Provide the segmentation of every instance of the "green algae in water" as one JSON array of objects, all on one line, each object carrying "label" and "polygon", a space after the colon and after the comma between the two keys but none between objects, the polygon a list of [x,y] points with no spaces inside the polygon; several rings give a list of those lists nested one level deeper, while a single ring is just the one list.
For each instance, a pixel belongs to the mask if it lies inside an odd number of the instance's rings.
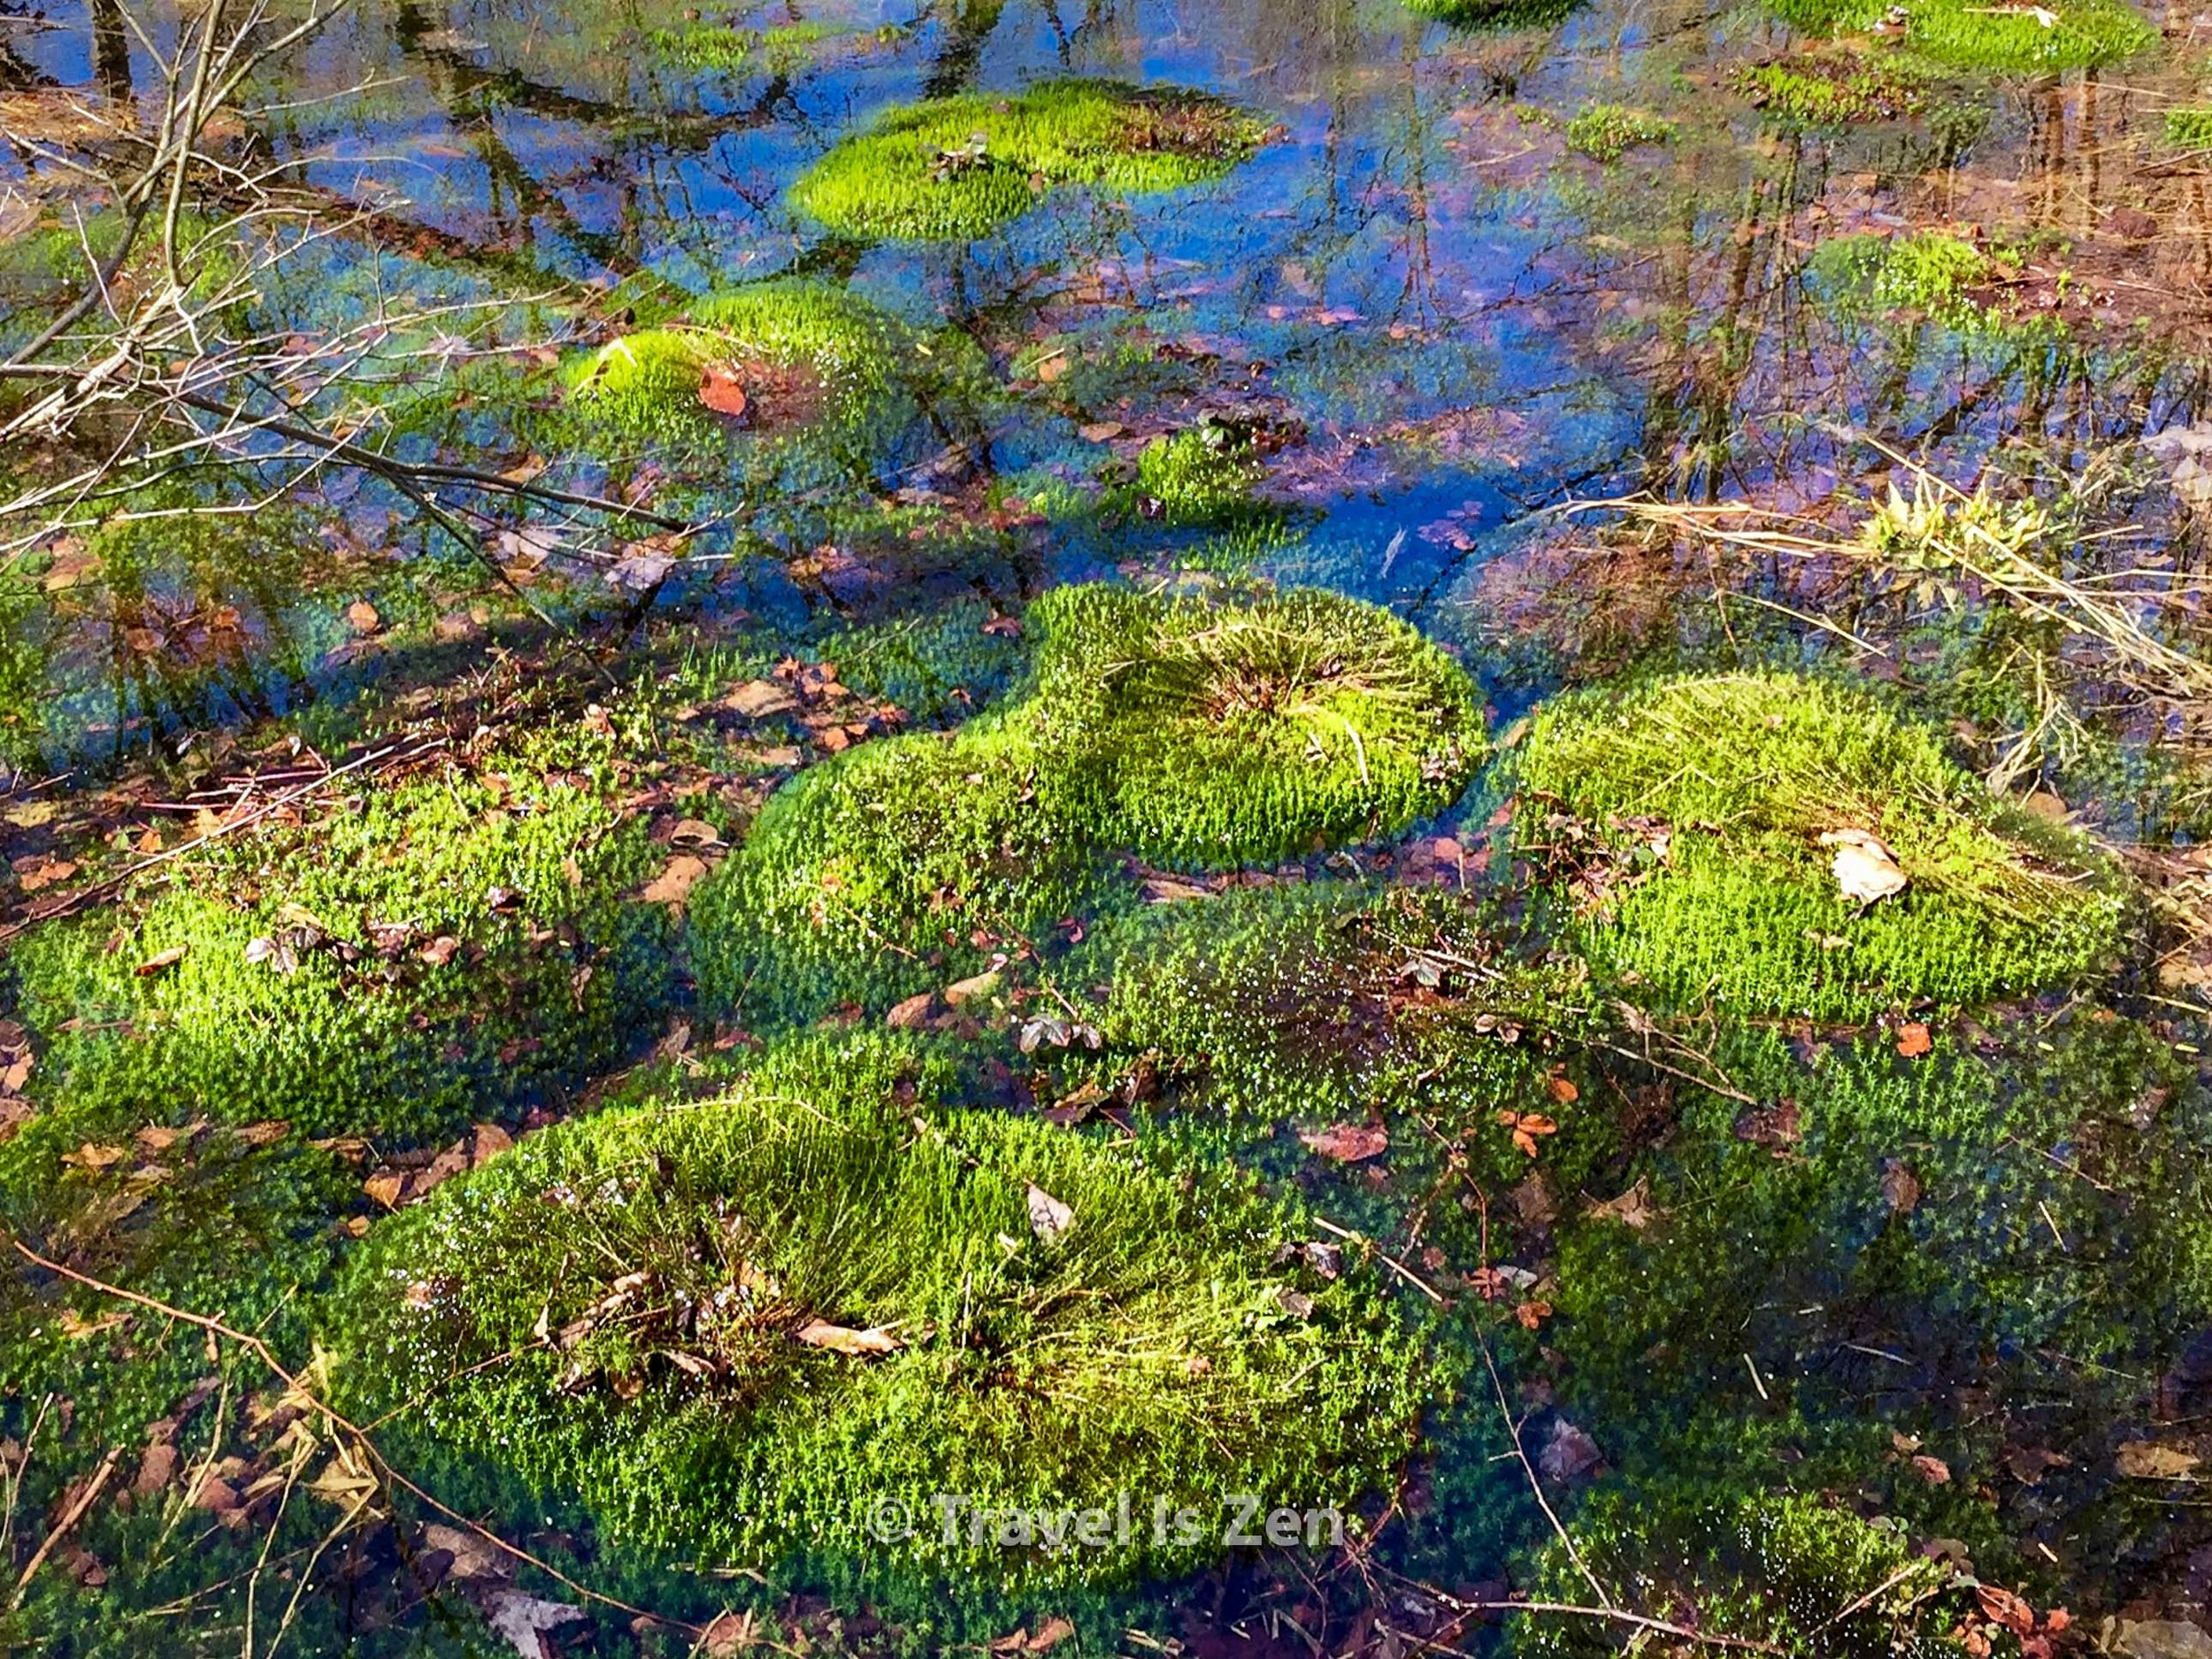
[{"label": "green algae in water", "polygon": [[963,240],[981,237],[1029,211],[1042,193],[1061,186],[1090,186],[1109,191],[1146,193],[1170,190],[1217,179],[1258,148],[1262,125],[1222,99],[1200,92],[1094,81],[1059,81],[1041,84],[1012,100],[981,95],[933,101],[891,113],[869,132],[843,140],[791,187],[793,205],[836,234],[864,239]]},{"label": "green algae in water", "polygon": [[220,843],[170,872],[171,881],[112,914],[51,926],[27,936],[13,956],[23,1018],[51,1043],[35,1084],[48,1110],[78,1123],[88,1138],[143,1122],[288,1120],[304,1133],[422,1140],[612,1064],[667,990],[665,917],[622,896],[657,867],[639,825],[620,823],[599,791],[518,758],[501,782],[485,772],[416,780],[365,797],[308,826]]},{"label": "green algae in water", "polygon": [[[2099,972],[2117,954],[2128,888],[2117,867],[2085,839],[1995,801],[1945,756],[1939,738],[1855,691],[1784,673],[1686,679],[1560,701],[1540,715],[1516,764],[1523,795],[1518,833],[1524,849],[1560,872],[1575,935],[1608,972],[1633,976],[1670,999],[1694,1003],[1709,995],[1744,1013],[1792,1013],[1851,1021],[1924,999],[1949,1008],[2073,982]],[[1830,867],[1836,834],[1870,834],[1886,845],[1909,884],[1901,893],[1863,906],[1846,897]]]},{"label": "green algae in water", "polygon": [[1594,104],[1586,106],[1566,123],[1563,137],[1569,149],[1608,165],[1618,161],[1632,149],[1672,142],[1678,131],[1674,122],[1617,104]]},{"label": "green algae in water", "polygon": [[[620,1109],[544,1132],[383,1226],[352,1273],[341,1378],[371,1409],[424,1395],[419,1427],[466,1450],[484,1448],[542,1487],[575,1487],[610,1531],[719,1562],[828,1556],[1036,1583],[1114,1580],[1199,1565],[1218,1542],[1156,1542],[1146,1514],[1125,1540],[1056,1553],[946,1537],[932,1501],[941,1492],[999,1509],[1114,1508],[1120,1492],[1211,1509],[1230,1491],[1299,1505],[1352,1502],[1387,1483],[1436,1376],[1366,1271],[1327,1280],[1276,1247],[1308,1236],[1296,1210],[1265,1204],[1233,1172],[1149,1168],[1133,1149],[950,1103],[947,1067],[898,1042],[849,1039],[786,1049],[718,1100]],[[884,1538],[869,1523],[891,1501],[916,1519],[910,1538]],[[871,1352],[843,1352],[828,1329],[879,1333]]]}]

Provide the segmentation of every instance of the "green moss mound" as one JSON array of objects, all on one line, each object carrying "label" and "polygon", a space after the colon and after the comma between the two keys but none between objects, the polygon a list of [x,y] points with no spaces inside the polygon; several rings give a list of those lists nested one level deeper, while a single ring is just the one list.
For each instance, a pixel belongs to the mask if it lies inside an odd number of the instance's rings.
[{"label": "green moss mound", "polygon": [[[1906,7],[1905,46],[1947,67],[2008,74],[2044,74],[2119,63],[2147,49],[2158,39],[2155,32],[2125,0],[2064,0],[2059,4],[2014,12],[1972,4],[1970,0],[1918,0]],[[1772,9],[1794,26],[1821,36],[1866,32],[1883,20],[1891,9],[1886,0],[1770,0]]]},{"label": "green moss mound", "polygon": [[1563,132],[1567,148],[1608,165],[1617,162],[1632,149],[1672,142],[1678,129],[1671,121],[1613,104],[1588,104],[1569,120]]},{"label": "green moss mound", "polygon": [[[1901,721],[1869,697],[1819,681],[1776,672],[1680,680],[1560,702],[1539,716],[1519,758],[1521,847],[1551,872],[1594,962],[1683,1002],[1713,996],[1741,1011],[1857,1020],[1898,1004],[1961,1005],[2070,982],[2099,970],[2116,951],[2124,907],[2123,877],[2086,840],[1997,803],[1947,757],[1934,733]],[[1908,881],[1901,891],[1863,906],[1846,896],[1832,869],[1838,833],[1876,837]]]},{"label": "green moss mound", "polygon": [[[862,421],[894,389],[895,365],[916,357],[918,335],[878,308],[828,285],[803,280],[776,280],[710,296],[688,303],[681,317],[611,341],[569,366],[565,377],[572,406],[590,418],[635,434],[680,440],[730,430],[740,421],[771,432],[783,426],[837,426]],[[749,407],[741,416],[718,411],[701,401],[710,375],[733,382],[747,393]]]},{"label": "green moss mound", "polygon": [[14,956],[23,1017],[50,1044],[35,1079],[43,1103],[91,1136],[149,1122],[288,1120],[302,1133],[427,1138],[611,1064],[669,988],[664,913],[623,897],[657,863],[640,826],[624,826],[590,785],[518,764],[511,776],[456,772],[372,792],[300,828],[227,841],[165,871],[166,882],[115,913],[46,927],[26,939]]},{"label": "green moss mound", "polygon": [[1372,605],[1305,590],[1222,603],[1087,585],[1056,589],[1032,606],[1027,624],[1040,640],[1028,681],[1013,701],[949,734],[919,733],[869,744],[811,770],[769,802],[745,845],[695,894],[693,960],[707,1002],[796,1018],[841,998],[873,1008],[973,972],[994,955],[1023,953],[1058,922],[1128,893],[1111,875],[1123,856],[1201,869],[1265,863],[1359,840],[1394,835],[1455,802],[1485,751],[1480,714],[1467,675],[1413,629]]},{"label": "green moss mound", "polygon": [[1061,759],[1041,749],[1029,721],[1010,715],[973,724],[955,734],[917,733],[871,743],[811,769],[769,801],[743,846],[699,888],[693,909],[694,957],[703,995],[710,1004],[776,1010],[796,1018],[840,998],[879,1005],[967,972],[995,950],[1011,951],[1091,900],[1102,881],[1102,851],[1054,786]]},{"label": "green moss mound", "polygon": [[[349,1281],[356,1328],[341,1373],[374,1405],[424,1397],[416,1422],[464,1448],[486,1448],[537,1484],[576,1487],[610,1530],[708,1560],[754,1564],[805,1555],[961,1571],[1006,1583],[1107,1580],[1194,1565],[1214,1549],[1154,1536],[1152,1504],[1217,1510],[1224,1493],[1249,1492],[1285,1504],[1348,1503],[1377,1487],[1408,1451],[1425,1373],[1415,1342],[1363,1272],[1328,1281],[1276,1255],[1305,1236],[1295,1215],[1264,1206],[1233,1178],[1148,1169],[1133,1153],[1029,1122],[944,1107],[944,1074],[905,1047],[853,1042],[788,1050],[711,1103],[619,1110],[545,1132],[381,1228]],[[945,1530],[936,1494],[961,1494],[982,1509],[1107,1509],[1108,1542],[1059,1549]],[[870,1352],[843,1352],[821,1326],[873,1333]],[[1133,1525],[1115,1536],[1119,1494],[1131,1494]]]},{"label": "green moss mound", "polygon": [[1224,100],[1194,91],[1083,80],[1045,82],[1012,99],[980,95],[936,100],[891,113],[869,132],[842,140],[791,187],[795,207],[838,234],[864,239],[963,240],[982,237],[1021,216],[1054,187],[1090,186],[1114,192],[1158,192],[1217,179],[1258,148],[1262,125]]},{"label": "green moss mound", "polygon": [[1384,610],[1325,592],[1302,589],[1247,603],[1153,596],[1098,585],[1061,588],[1040,600],[1031,614],[1041,636],[1034,694],[1053,745],[1102,758],[1073,780],[1085,816],[1104,841],[1156,862],[1210,867],[1270,862],[1356,841],[1394,835],[1455,802],[1486,750],[1472,681],[1446,654]]}]

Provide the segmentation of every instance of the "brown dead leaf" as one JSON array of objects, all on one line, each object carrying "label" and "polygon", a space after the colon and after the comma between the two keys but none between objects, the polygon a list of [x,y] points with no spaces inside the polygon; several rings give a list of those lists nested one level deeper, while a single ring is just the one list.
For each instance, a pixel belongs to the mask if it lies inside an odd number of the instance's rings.
[{"label": "brown dead leaf", "polygon": [[693,887],[708,872],[708,864],[698,857],[688,854],[673,856],[659,875],[641,890],[640,898],[646,902],[676,906],[683,903]]},{"label": "brown dead leaf", "polygon": [[126,1148],[87,1141],[73,1151],[63,1154],[61,1161],[65,1164],[96,1172],[106,1170],[127,1159],[131,1155]]},{"label": "brown dead leaf", "polygon": [[1074,1633],[1075,1628],[1070,1620],[1056,1616],[1047,1620],[1027,1640],[1027,1651],[1033,1654],[1046,1651]]},{"label": "brown dead leaf", "polygon": [[404,1173],[396,1171],[382,1171],[368,1178],[363,1184],[363,1190],[369,1197],[388,1209],[396,1209],[405,1183]]},{"label": "brown dead leaf", "polygon": [[146,1447],[131,1488],[135,1495],[142,1498],[150,1496],[166,1486],[174,1475],[180,1461],[178,1448],[173,1444],[156,1442]]},{"label": "brown dead leaf", "polygon": [[890,1009],[886,1017],[886,1024],[893,1029],[906,1030],[920,1030],[927,1026],[936,1010],[938,1000],[935,992],[924,992],[901,1001]]},{"label": "brown dead leaf", "polygon": [[188,945],[180,944],[157,952],[140,964],[134,971],[138,977],[146,978],[157,975],[181,962],[188,954]]},{"label": "brown dead leaf", "polygon": [[2140,1440],[2124,1442],[2116,1449],[2116,1461],[2119,1472],[2126,1478],[2157,1480],[2172,1480],[2189,1477],[2200,1460],[2194,1455],[2178,1448]]},{"label": "brown dead leaf", "polygon": [[1911,1457],[1911,1465],[1916,1474],[1929,1486],[1947,1485],[1953,1479],[1952,1471],[1943,1461],[1931,1455],[1920,1454]]},{"label": "brown dead leaf", "polygon": [[346,606],[344,615],[348,625],[357,634],[365,636],[374,634],[381,626],[381,615],[373,604],[365,601],[356,601]]},{"label": "brown dead leaf", "polygon": [[1893,1214],[1910,1214],[1916,1207],[1922,1195],[1922,1183],[1911,1167],[1901,1160],[1885,1159],[1880,1186],[1887,1206]]},{"label": "brown dead leaf", "polygon": [[1316,1132],[1301,1132],[1299,1138],[1310,1148],[1335,1162],[1347,1164],[1362,1162],[1382,1155],[1389,1144],[1387,1131],[1379,1125],[1347,1124]]},{"label": "brown dead leaf", "polygon": [[856,1330],[815,1319],[794,1333],[798,1341],[850,1356],[865,1357],[896,1353],[907,1344],[884,1327]]},{"label": "brown dead leaf", "polygon": [[1631,1187],[1614,1199],[1591,1204],[1588,1213],[1594,1217],[1616,1220],[1633,1230],[1642,1231],[1659,1218],[1659,1212],[1650,1202],[1648,1177],[1640,1177]]},{"label": "brown dead leaf", "polygon": [[1554,1102],[1562,1105],[1571,1104],[1578,1100],[1579,1093],[1576,1085],[1570,1079],[1563,1075],[1554,1075],[1548,1079],[1548,1089]]},{"label": "brown dead leaf", "polygon": [[704,372],[698,393],[698,402],[710,411],[735,419],[746,416],[749,404],[746,391],[735,373],[726,365],[709,365]]},{"label": "brown dead leaf", "polygon": [[686,818],[678,820],[669,833],[669,841],[672,845],[709,847],[721,844],[722,837],[713,826],[701,819]]},{"label": "brown dead leaf", "polygon": [[797,706],[797,701],[785,687],[769,680],[757,679],[740,684],[723,699],[723,706],[746,718],[757,719],[792,710]]},{"label": "brown dead leaf", "polygon": [[2024,1637],[2033,1634],[2037,1621],[2032,1605],[2016,1594],[1999,1586],[1984,1583],[1976,1586],[1977,1600],[1985,1617],[2016,1635]]},{"label": "brown dead leaf", "polygon": [[718,1615],[704,1627],[700,1635],[698,1651],[708,1659],[737,1659],[756,1643],[755,1615],[749,1609],[741,1613],[726,1610]]},{"label": "brown dead leaf", "polygon": [[1896,1051],[1901,1056],[1910,1058],[1923,1056],[1930,1052],[1932,1045],[1930,1029],[1924,1023],[1915,1022],[1901,1025],[1897,1031]]},{"label": "brown dead leaf", "polygon": [[958,1008],[970,1002],[989,995],[997,989],[1001,980],[999,971],[992,970],[958,981],[947,987],[943,993],[944,1000],[952,1007]]}]

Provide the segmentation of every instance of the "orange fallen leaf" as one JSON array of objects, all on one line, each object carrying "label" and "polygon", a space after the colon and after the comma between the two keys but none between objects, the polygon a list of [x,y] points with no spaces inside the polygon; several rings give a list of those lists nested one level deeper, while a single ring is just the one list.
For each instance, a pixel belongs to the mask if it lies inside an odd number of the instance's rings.
[{"label": "orange fallen leaf", "polygon": [[1388,1148],[1388,1134],[1380,1125],[1347,1124],[1312,1133],[1301,1132],[1299,1139],[1309,1148],[1328,1158],[1340,1163],[1356,1163],[1378,1156]]},{"label": "orange fallen leaf", "polygon": [[749,398],[742,385],[733,372],[725,365],[711,365],[705,370],[698,395],[700,403],[712,411],[733,418],[742,418],[749,409]]},{"label": "orange fallen leaf", "polygon": [[1928,1054],[1932,1046],[1930,1030],[1925,1023],[1914,1022],[1900,1026],[1897,1033],[1896,1050],[1900,1056],[1909,1058]]},{"label": "orange fallen leaf", "polygon": [[1554,1102],[1563,1105],[1571,1104],[1578,1100],[1578,1089],[1571,1080],[1563,1075],[1555,1075],[1548,1079],[1548,1090]]},{"label": "orange fallen leaf", "polygon": [[180,944],[157,952],[140,964],[135,970],[136,976],[142,978],[152,977],[180,963],[188,954],[188,946]]}]

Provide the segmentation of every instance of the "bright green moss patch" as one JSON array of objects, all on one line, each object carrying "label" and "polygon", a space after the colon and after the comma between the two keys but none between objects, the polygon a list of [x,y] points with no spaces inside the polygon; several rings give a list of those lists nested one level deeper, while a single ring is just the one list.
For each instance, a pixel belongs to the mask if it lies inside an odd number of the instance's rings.
[{"label": "bright green moss patch", "polygon": [[[1148,1505],[1214,1507],[1225,1492],[1347,1507],[1384,1484],[1406,1454],[1430,1373],[1365,1272],[1325,1279],[1277,1248],[1307,1237],[1298,1216],[1264,1205],[1233,1175],[1148,1169],[1134,1153],[1034,1123],[943,1107],[941,1072],[900,1047],[850,1042],[788,1050],[720,1101],[618,1110],[544,1132],[380,1229],[350,1283],[355,1321],[342,1375],[373,1406],[425,1397],[416,1422],[467,1451],[481,1448],[544,1487],[575,1487],[610,1530],[708,1562],[765,1563],[801,1555],[972,1573],[1006,1583],[1110,1579],[1201,1563],[1218,1542],[1156,1541]],[[941,1492],[993,1509],[1113,1509],[1125,1491],[1140,1508],[1127,1535],[1089,1548],[973,1540],[958,1516],[949,1540],[933,1499]],[[887,1537],[870,1522],[896,1503],[913,1519],[911,1537]]]},{"label": "bright green moss patch", "polygon": [[663,912],[622,896],[657,865],[639,826],[623,826],[595,787],[518,767],[508,775],[453,773],[370,791],[303,827],[218,843],[119,911],[50,926],[27,936],[15,954],[23,1017],[50,1045],[35,1080],[45,1101],[93,1135],[204,1117],[227,1125],[283,1118],[303,1133],[425,1138],[612,1063],[666,987]]},{"label": "bright green moss patch", "polygon": [[1677,130],[1673,122],[1617,104],[1594,104],[1586,106],[1567,122],[1563,134],[1568,148],[1606,165],[1617,162],[1632,149],[1671,142]]},{"label": "bright green moss patch", "polygon": [[822,42],[836,38],[841,32],[821,23],[803,22],[753,29],[692,22],[677,28],[655,28],[646,35],[647,44],[656,57],[680,69],[738,73],[788,73],[808,63]]},{"label": "bright green moss patch", "polygon": [[[1689,679],[1562,702],[1540,714],[1519,758],[1522,847],[1555,879],[1593,960],[1683,1002],[1712,996],[1742,1011],[1860,1020],[1886,1007],[1929,1001],[1952,1007],[2070,982],[2098,970],[2116,952],[2124,903],[2118,870],[2085,841],[1996,803],[1947,757],[1935,733],[1901,721],[1868,697],[1817,681],[1773,672]],[[1865,903],[1846,895],[1835,868],[1874,857],[1851,839],[1873,837],[1905,879],[1902,889]]]},{"label": "bright green moss patch", "polygon": [[1974,292],[2005,273],[1997,259],[1970,242],[1940,231],[1921,231],[1891,238],[1877,234],[1857,234],[1824,240],[1814,250],[1807,268],[1822,296],[1845,317],[1870,317],[1894,313],[1923,317],[1961,334],[1985,335],[2016,326],[1972,296]]},{"label": "bright green moss patch", "polygon": [[[1801,1493],[1735,1494],[1716,1485],[1698,1502],[1656,1506],[1609,1492],[1586,1507],[1571,1529],[1584,1563],[1607,1584],[1630,1587],[1625,1610],[1694,1628],[1706,1641],[1754,1644],[1808,1659],[1858,1659],[1859,1655],[1966,1654],[1945,1639],[1971,1601],[1949,1563],[1918,1553],[1900,1528],[1873,1524],[1830,1498]],[[1520,1651],[1553,1659],[1617,1652],[1592,1621],[1525,1617]],[[1588,1594],[1587,1580],[1563,1548],[1546,1553],[1538,1599],[1571,1603]]]},{"label": "bright green moss patch", "polygon": [[1113,192],[1154,192],[1178,188],[1218,177],[1256,150],[1263,127],[1235,106],[1209,95],[1172,88],[1138,88],[1111,81],[1071,80],[1043,83],[1012,99],[980,95],[933,101],[891,113],[869,132],[842,141],[794,184],[790,198],[800,211],[840,234],[868,239],[963,240],[984,236],[1028,211],[1042,193],[1059,186],[1090,186]]},{"label": "bright green moss patch", "polygon": [[1103,840],[1154,861],[1210,866],[1271,862],[1335,844],[1394,834],[1454,802],[1486,752],[1473,682],[1446,654],[1382,609],[1315,589],[1243,603],[1152,597],[1100,585],[1056,589],[1032,610],[1042,640],[1037,660],[1037,694],[1053,744],[1102,758],[1079,780],[1085,812]]},{"label": "bright green moss patch", "polygon": [[1257,510],[1252,493],[1265,471],[1253,457],[1251,444],[1224,426],[1209,423],[1153,441],[1139,454],[1135,483],[1141,512],[1176,526],[1216,526],[1249,517]]},{"label": "bright green moss patch", "polygon": [[1764,64],[1740,65],[1731,73],[1731,83],[1738,95],[1775,120],[1818,129],[1895,119],[1916,112],[1924,101],[1928,78],[1894,55],[1847,45],[1817,49]]},{"label": "bright green moss patch", "polygon": [[[1906,8],[1905,45],[1948,67],[2008,74],[2042,74],[2117,63],[2141,52],[2155,42],[2157,34],[2126,0],[2062,0],[2059,4],[2015,10],[1976,5],[1970,0],[1918,0]],[[1883,20],[1891,9],[1887,0],[1769,0],[1775,12],[1797,27],[1820,35],[1864,33]]]},{"label": "bright green moss patch", "polygon": [[1455,801],[1485,752],[1481,718],[1466,674],[1415,631],[1375,606],[1308,590],[1221,604],[1082,585],[1054,590],[1032,607],[1027,626],[1041,640],[1023,695],[951,734],[919,733],[872,743],[812,769],[770,802],[744,846],[701,887],[693,909],[694,958],[707,1001],[798,1014],[838,997],[874,1006],[971,972],[991,954],[1025,951],[1056,925],[1111,896],[1110,870],[1122,856],[1210,869],[1271,862],[1342,843],[1395,834]]},{"label": "bright green moss patch", "polygon": [[777,280],[710,296],[687,304],[681,317],[612,341],[569,366],[566,375],[571,403],[588,417],[638,434],[692,441],[741,428],[772,434],[809,426],[838,430],[864,426],[896,388],[904,368],[928,356],[919,334],[864,301],[829,286],[803,280]]},{"label": "bright green moss patch", "polygon": [[2166,111],[2164,131],[2167,144],[2177,148],[2190,150],[2212,150],[2212,109],[2177,109]]}]

